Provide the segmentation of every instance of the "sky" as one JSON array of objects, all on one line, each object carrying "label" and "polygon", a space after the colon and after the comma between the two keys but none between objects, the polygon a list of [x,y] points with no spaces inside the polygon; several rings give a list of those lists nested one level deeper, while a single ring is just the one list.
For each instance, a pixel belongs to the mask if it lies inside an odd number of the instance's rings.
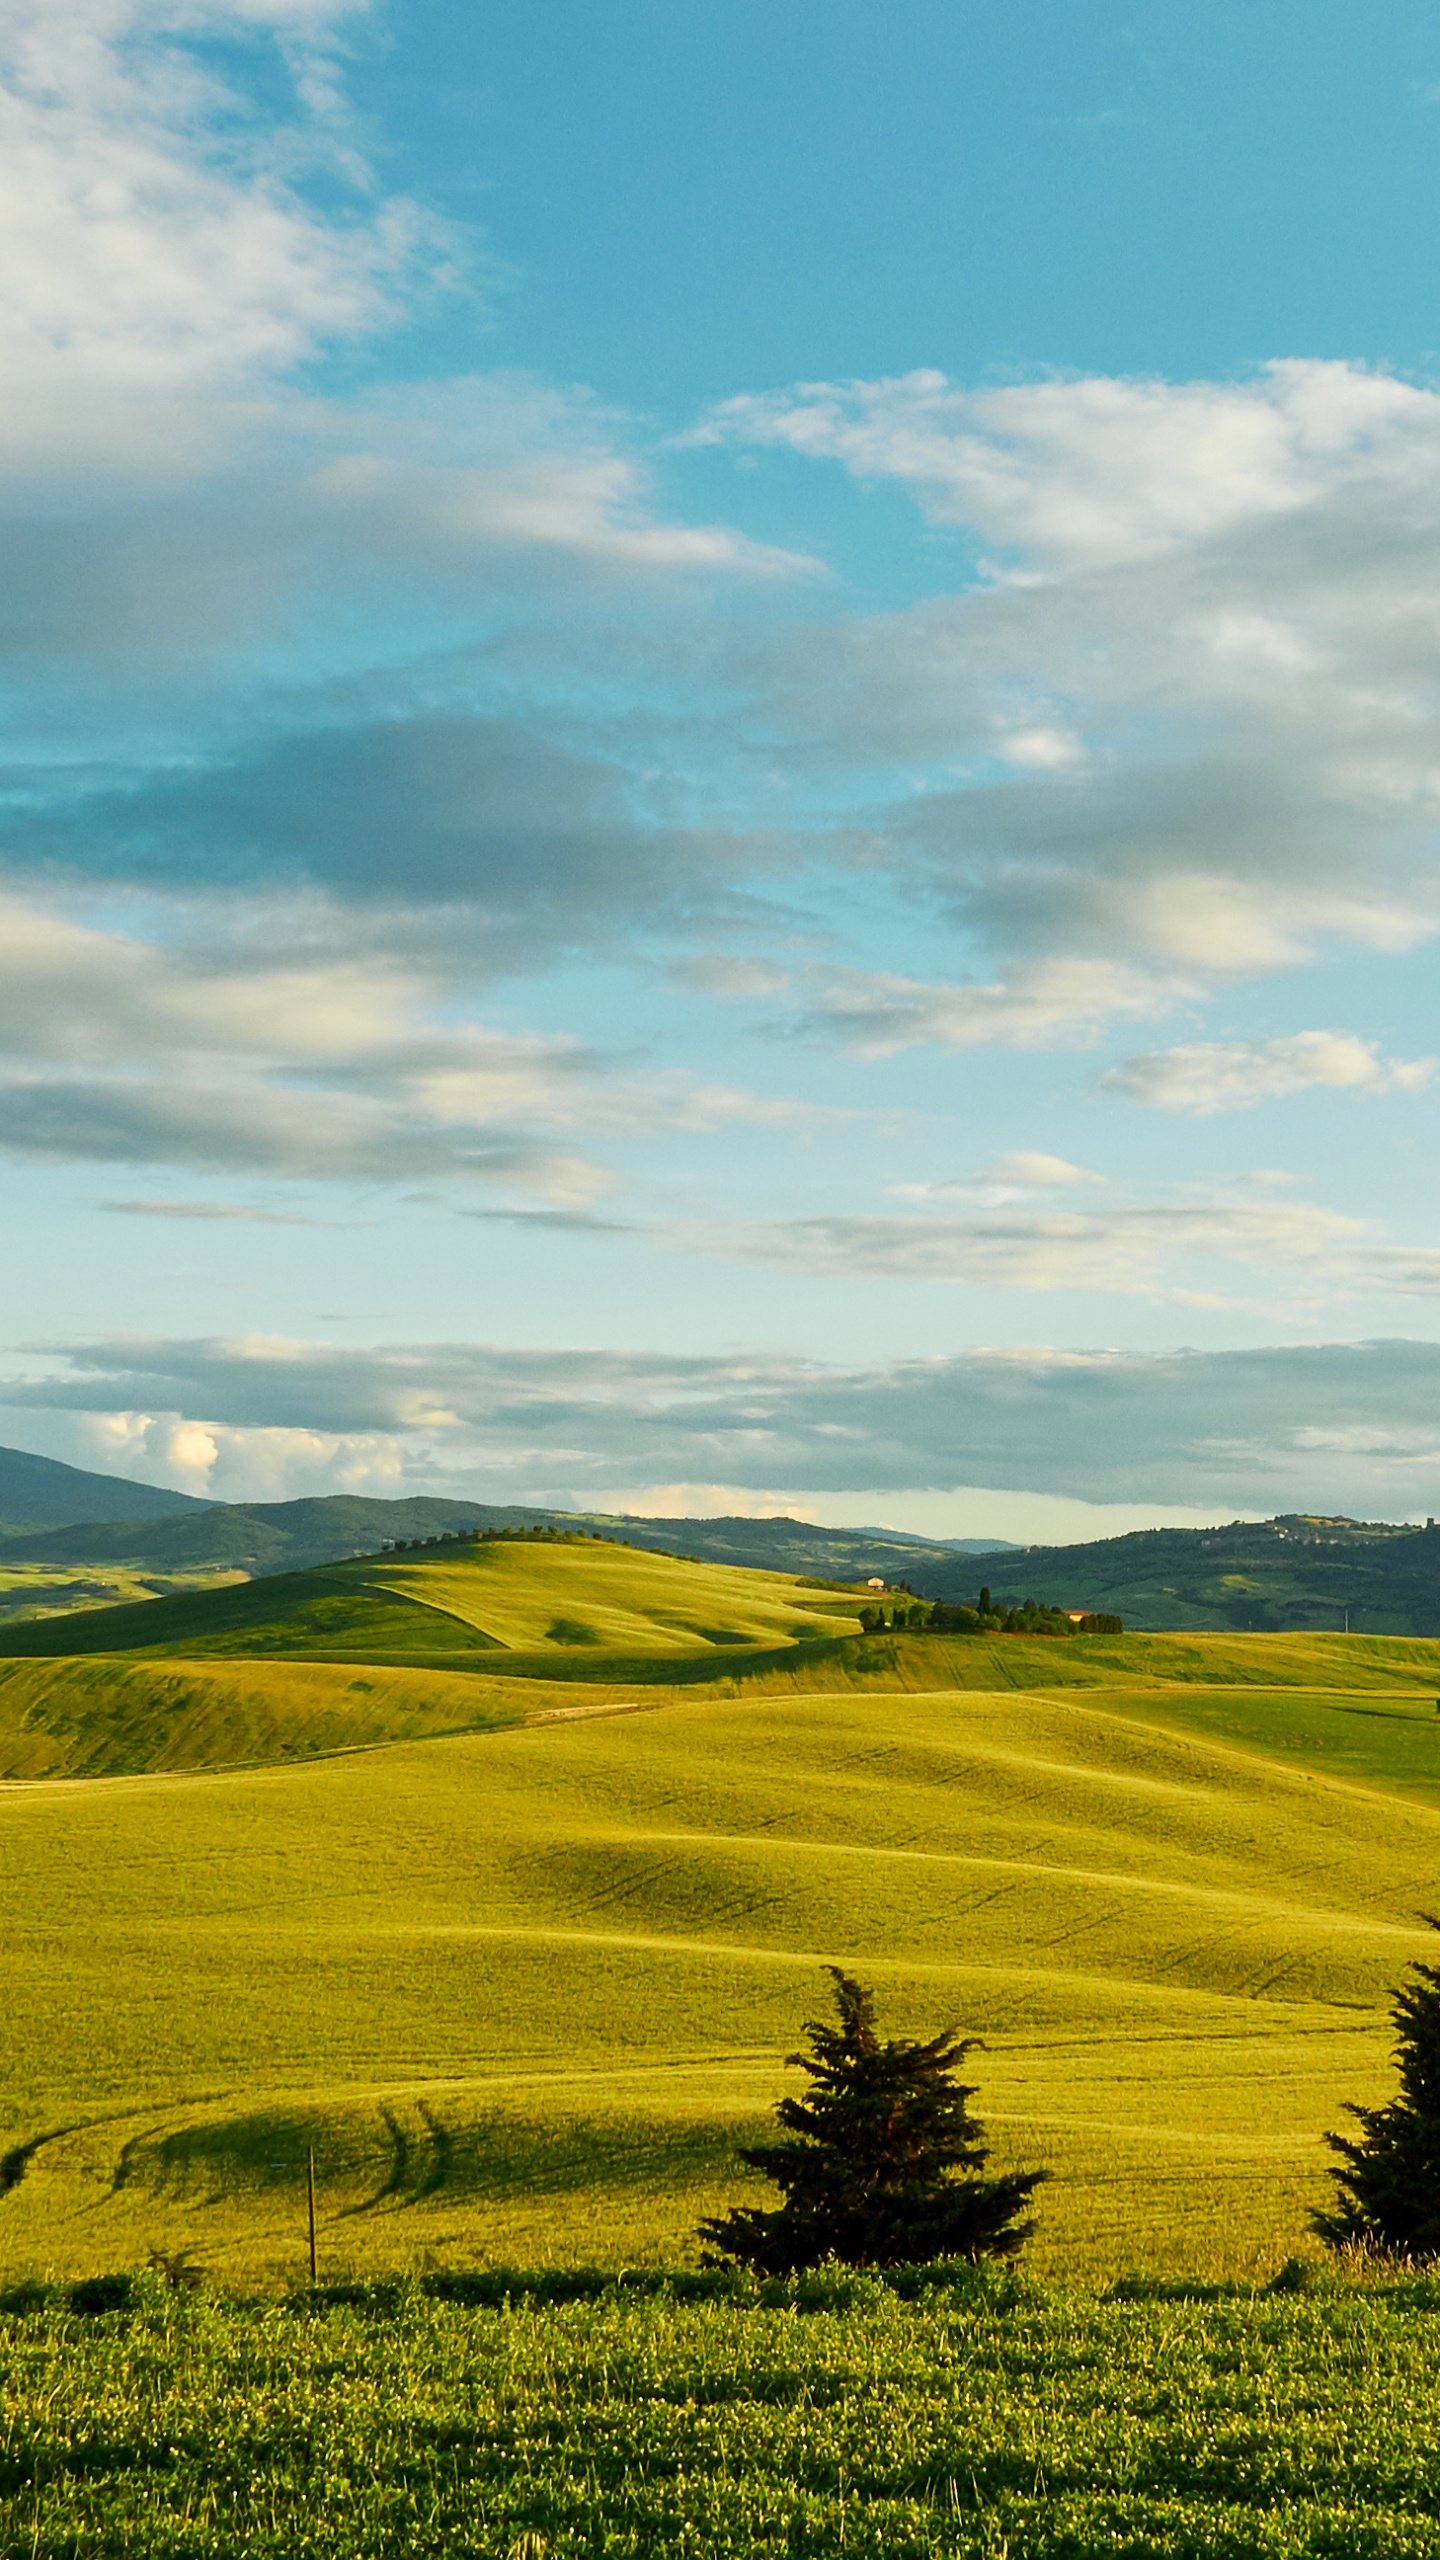
[{"label": "sky", "polygon": [[1401,1519],[1440,1511],[1440,23],[1420,5],[1076,0],[729,0],[502,0],[9,0],[0,15],[0,650],[6,714],[0,897],[0,1441],[229,1501],[343,1491],[671,1512],[753,1511],[1026,1541],[1302,1509]]}]

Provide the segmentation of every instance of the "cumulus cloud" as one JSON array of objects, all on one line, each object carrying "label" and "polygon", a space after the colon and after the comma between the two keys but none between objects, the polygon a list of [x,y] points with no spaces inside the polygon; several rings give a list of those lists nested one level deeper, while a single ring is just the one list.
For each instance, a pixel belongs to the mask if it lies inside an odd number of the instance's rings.
[{"label": "cumulus cloud", "polygon": [[1159,1053],[1134,1057],[1101,1076],[1102,1087],[1154,1108],[1204,1115],[1241,1108],[1315,1087],[1380,1094],[1398,1090],[1415,1090],[1431,1080],[1435,1061],[1385,1061],[1377,1044],[1343,1032],[1309,1031],[1262,1041],[1181,1045]]},{"label": "cumulus cloud", "polygon": [[[853,1043],[1086,1040],[1098,1023],[1201,998],[1208,989],[1350,948],[1400,953],[1432,935],[1440,919],[1432,850],[1440,797],[1440,735],[1433,673],[1440,617],[1440,395],[1352,365],[1283,363],[1242,384],[1056,380],[976,393],[927,375],[742,398],[724,405],[702,432],[721,441],[770,443],[909,490],[932,523],[962,531],[983,557],[956,546],[951,593],[887,617],[809,630],[771,661],[777,718],[799,768],[920,769],[926,786],[864,801],[863,853],[1004,965],[929,1000],[886,982],[820,996],[810,1025]],[[1016,1003],[1032,971],[1092,969],[1073,1002]]]},{"label": "cumulus cloud", "polygon": [[0,1384],[0,1418],[9,1433],[72,1427],[96,1464],[103,1445],[120,1471],[185,1440],[188,1489],[216,1490],[202,1466],[205,1434],[242,1464],[246,1446],[280,1464],[291,1434],[288,1489],[299,1489],[304,1465],[347,1467],[364,1490],[468,1489],[484,1500],[583,1501],[616,1484],[715,1483],[759,1494],[808,1488],[822,1508],[826,1492],[988,1486],[1084,1498],[1260,1511],[1308,1507],[1395,1516],[1434,1506],[1440,1438],[1440,1345],[1395,1340],[1151,1357],[1112,1351],[1009,1350],[850,1368],[781,1359],[662,1358],[606,1352],[520,1352],[457,1344],[353,1350],[262,1339],[93,1342],[55,1353],[51,1373]]},{"label": "cumulus cloud", "polygon": [[988,542],[1056,563],[1090,566],[1135,560],[1297,512],[1322,500],[1345,478],[1409,480],[1415,445],[1434,433],[1434,396],[1385,375],[1336,362],[1274,362],[1251,384],[1096,379],[1046,381],[978,391],[955,387],[933,370],[880,381],[801,385],[793,392],[730,398],[695,431],[695,441],[781,444],[809,458],[836,460],[859,479],[896,479],[912,490],[932,521],[975,528]]},{"label": "cumulus cloud", "polygon": [[[228,411],[327,341],[366,334],[392,316],[419,263],[442,253],[441,233],[409,202],[376,196],[367,170],[332,128],[337,93],[317,87],[315,68],[348,10],[344,0],[200,0],[171,10],[143,0],[23,0],[8,11],[0,56],[0,242],[6,249],[0,340],[8,390],[0,459],[44,476],[79,465],[173,473],[212,449],[215,432],[238,423]],[[267,39],[302,72],[290,125],[265,125],[183,38]],[[305,194],[304,179],[319,167],[351,196],[349,218],[327,218]]]}]

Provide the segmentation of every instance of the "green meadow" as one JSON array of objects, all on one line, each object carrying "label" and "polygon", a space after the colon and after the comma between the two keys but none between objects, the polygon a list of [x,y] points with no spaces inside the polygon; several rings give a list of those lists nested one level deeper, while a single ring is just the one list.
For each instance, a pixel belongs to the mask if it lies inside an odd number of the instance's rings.
[{"label": "green meadow", "polygon": [[0,2271],[76,2276],[185,2251],[226,2284],[282,2290],[304,2269],[306,2159],[316,2158],[322,2271],[338,2279],[492,2264],[658,2268],[696,2263],[695,2224],[745,2190],[733,2149],[762,2128],[832,1960],[873,1982],[896,2032],[955,2024],[985,2040],[972,2069],[997,2157],[1051,2169],[1030,2262],[1040,2276],[1100,2285],[1127,2268],[1251,2282],[1307,2246],[1307,2209],[1324,2191],[1323,2130],[1390,2086],[1388,1999],[1440,1902],[1440,1644],[1342,1636],[975,1638],[857,1632],[862,1594],[577,1540],[436,1548],[7,1630],[0,1667],[0,1912],[8,1961],[0,2024]]},{"label": "green meadow", "polygon": [[908,2298],[872,2280],[829,2278],[688,2299],[675,2287],[555,2299],[521,2281],[490,2308],[409,2293],[313,2302],[170,2298],[143,2281],[129,2309],[82,2317],[56,2308],[0,2321],[0,2538],[22,2560],[278,2560],[320,2552],[330,2560],[633,2560],[750,2560],[764,2552],[806,2560],[1231,2560],[1433,2560],[1440,2548],[1434,2452],[1440,2409],[1434,2285],[1102,2301],[981,2270]]}]

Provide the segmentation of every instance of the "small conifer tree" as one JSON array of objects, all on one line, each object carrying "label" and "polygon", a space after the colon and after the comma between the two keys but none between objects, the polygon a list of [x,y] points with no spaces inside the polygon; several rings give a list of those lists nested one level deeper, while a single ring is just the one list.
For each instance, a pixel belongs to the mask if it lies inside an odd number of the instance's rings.
[{"label": "small conifer tree", "polygon": [[780,2100],[776,2118],[797,2140],[741,2151],[740,2158],[780,2187],[785,2201],[775,2210],[739,2207],[700,2228],[723,2260],[770,2274],[791,2273],[832,2260],[859,2267],[1015,2255],[1035,2226],[1019,2218],[1046,2171],[984,2177],[988,2154],[968,2104],[975,2092],[955,2077],[975,2040],[881,2041],[874,2025],[873,1995],[840,1969],[830,1966],[840,2025],[806,2022],[811,2051],[788,2057],[811,2078],[809,2094]]},{"label": "small conifer tree", "polygon": [[1341,2192],[1333,2210],[1312,2213],[1313,2228],[1329,2246],[1359,2248],[1417,2260],[1440,2258],[1440,1969],[1418,1963],[1395,1997],[1392,2013],[1396,2029],[1400,2089],[1397,2097],[1374,2109],[1351,2104],[1347,2109],[1363,2129],[1359,2140],[1328,2133],[1324,2139],[1344,2164],[1330,2172]]}]

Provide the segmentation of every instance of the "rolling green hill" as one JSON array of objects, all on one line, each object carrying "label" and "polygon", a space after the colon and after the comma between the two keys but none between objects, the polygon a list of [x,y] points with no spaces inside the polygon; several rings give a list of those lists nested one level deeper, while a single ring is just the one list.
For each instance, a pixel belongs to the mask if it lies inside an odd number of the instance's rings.
[{"label": "rolling green hill", "polygon": [[602,1666],[638,1658],[696,1659],[705,1672],[720,1653],[745,1655],[854,1635],[861,1595],[627,1548],[595,1539],[489,1540],[365,1557],[310,1573],[275,1576],[237,1586],[14,1626],[0,1631],[0,1655],[31,1657],[140,1650],[150,1654],[281,1656],[404,1662],[476,1662],[502,1649],[516,1673],[533,1657],[545,1668],[557,1654],[587,1676]]},{"label": "rolling green hill", "polygon": [[[0,2037],[0,2265],[84,2269],[187,2246],[217,2270],[256,2279],[297,2269],[306,2151],[316,2149],[328,2267],[683,2256],[698,2217],[742,2190],[732,2146],[759,2130],[829,1960],[874,1981],[898,2030],[955,2022],[984,2034],[979,2103],[1002,2157],[1050,2164],[1039,2264],[1100,2274],[1131,2263],[1226,2272],[1270,2267],[1299,2244],[1342,2102],[1387,2088],[1387,1991],[1427,1939],[1440,1847],[1440,1644],[1354,1637],[866,1638],[847,1633],[859,1596],[589,1542],[511,1541],[362,1560],[327,1573],[11,1631],[0,1685],[0,1791],[0,1922],[8,1957]],[[445,1635],[421,1665],[325,1658],[326,1649],[423,1623]],[[88,1649],[103,1622],[165,1630],[164,1646]]]}]

